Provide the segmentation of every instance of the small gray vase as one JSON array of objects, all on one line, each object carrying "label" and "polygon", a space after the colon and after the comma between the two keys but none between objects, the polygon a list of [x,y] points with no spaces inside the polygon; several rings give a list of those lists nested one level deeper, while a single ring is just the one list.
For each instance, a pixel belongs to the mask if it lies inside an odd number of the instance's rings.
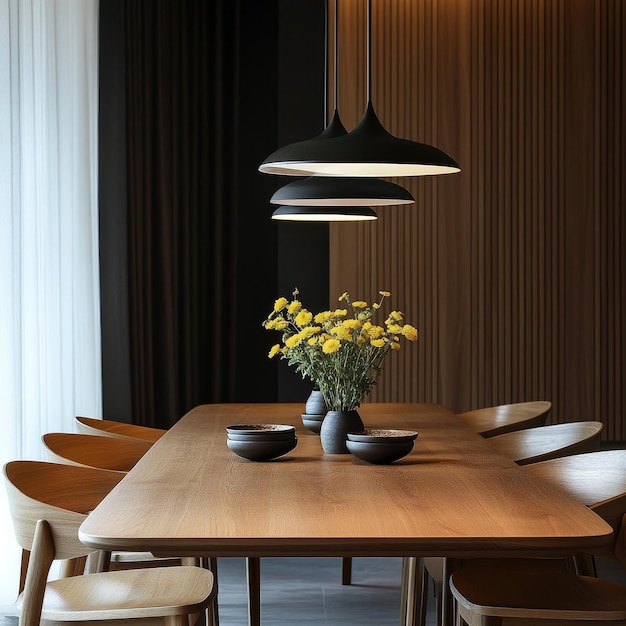
[{"label": "small gray vase", "polygon": [[327,453],[336,454],[348,454],[349,452],[346,446],[347,433],[361,431],[364,429],[364,425],[359,414],[355,409],[348,411],[328,411],[322,423],[320,431],[320,437],[323,450]]},{"label": "small gray vase", "polygon": [[311,392],[305,404],[305,414],[310,415],[325,415],[328,410],[323,394],[318,388],[314,388]]}]

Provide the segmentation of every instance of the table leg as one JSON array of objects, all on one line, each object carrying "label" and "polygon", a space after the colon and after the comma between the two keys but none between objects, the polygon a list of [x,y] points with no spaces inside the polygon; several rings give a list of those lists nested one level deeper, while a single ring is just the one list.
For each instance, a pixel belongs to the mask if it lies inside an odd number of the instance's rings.
[{"label": "table leg", "polygon": [[247,557],[246,562],[248,593],[248,626],[260,626],[260,557]]},{"label": "table leg", "polygon": [[342,557],[342,564],[341,585],[350,585],[352,577],[352,557]]},{"label": "table leg", "polygon": [[402,626],[412,626],[425,623],[424,616],[425,607],[423,601],[423,587],[424,583],[422,559],[418,557],[403,557],[402,564],[401,603],[400,622]]}]

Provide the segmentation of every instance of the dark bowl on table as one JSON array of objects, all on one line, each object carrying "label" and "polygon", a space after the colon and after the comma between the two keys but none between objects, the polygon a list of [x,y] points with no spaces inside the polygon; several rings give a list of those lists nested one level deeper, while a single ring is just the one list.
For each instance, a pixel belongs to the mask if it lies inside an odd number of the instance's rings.
[{"label": "dark bowl on table", "polygon": [[414,431],[398,429],[379,429],[373,428],[355,432],[351,432],[346,435],[349,440],[361,442],[382,442],[386,443],[414,441],[418,437],[418,432]]},{"label": "dark bowl on table", "polygon": [[257,433],[228,433],[227,436],[229,440],[238,441],[245,441],[250,442],[259,441],[292,441],[296,435],[295,436],[295,430],[290,432],[266,432],[260,431]]},{"label": "dark bowl on table", "polygon": [[314,433],[319,434],[323,420],[326,415],[318,414],[308,414],[304,413],[306,414],[301,414],[302,422],[306,428]]},{"label": "dark bowl on table", "polygon": [[297,444],[297,439],[294,435],[290,440],[268,440],[246,441],[234,440],[230,438],[227,439],[227,445],[230,450],[239,456],[252,461],[267,461],[278,458],[286,454],[295,448]]},{"label": "dark bowl on table", "polygon": [[295,434],[295,426],[284,424],[234,424],[226,427],[227,435],[243,435],[241,434],[274,437],[279,438],[285,435],[290,436]]},{"label": "dark bowl on table", "polygon": [[346,445],[349,452],[358,458],[373,464],[388,464],[398,460],[408,455],[413,449],[415,440],[411,439],[407,441],[376,441],[372,442],[366,441],[354,441],[347,438]]}]

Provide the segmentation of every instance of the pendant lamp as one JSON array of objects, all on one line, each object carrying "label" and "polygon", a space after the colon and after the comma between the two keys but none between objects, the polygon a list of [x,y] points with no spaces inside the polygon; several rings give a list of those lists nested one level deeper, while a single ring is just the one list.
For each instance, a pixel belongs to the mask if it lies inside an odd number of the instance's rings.
[{"label": "pendant lamp", "polygon": [[325,139],[320,137],[287,145],[275,151],[260,165],[259,171],[274,174],[298,176],[307,175],[322,176],[374,177],[417,176],[445,174],[459,172],[461,168],[452,157],[434,146],[396,137],[387,131],[380,122],[372,104],[372,42],[372,0],[368,0],[367,21],[367,88],[368,100],[366,110],[359,124],[350,132],[345,135]]},{"label": "pendant lamp", "polygon": [[370,221],[377,220],[377,215],[375,211],[369,207],[339,206],[291,206],[281,205],[276,209],[272,215],[272,220],[293,221],[305,221],[309,222],[314,221],[326,222],[335,221]]},{"label": "pendant lamp", "polygon": [[347,177],[309,177],[286,185],[275,192],[270,200],[272,204],[299,206],[376,206],[409,204],[414,202],[413,196],[404,188],[394,183],[373,178]]},{"label": "pendant lamp", "polygon": [[[276,191],[269,202],[276,204],[290,206],[273,214],[273,219],[288,219],[287,215],[294,215],[293,219],[308,220],[356,220],[359,210],[363,220],[376,219],[376,213],[365,208],[375,206],[409,204],[414,202],[414,198],[407,190],[396,184],[372,178],[366,180],[355,177],[348,178],[338,177],[310,177],[289,184]],[[343,136],[347,134],[338,114],[337,104],[338,82],[338,12],[335,3],[334,38],[334,110],[332,120],[319,138],[326,139]],[[329,4],[326,0],[325,9],[325,58],[324,81],[325,107],[324,112],[325,124],[328,108],[328,29]],[[296,206],[319,207],[356,207],[355,212],[317,211],[313,209],[307,212],[293,211]]]}]

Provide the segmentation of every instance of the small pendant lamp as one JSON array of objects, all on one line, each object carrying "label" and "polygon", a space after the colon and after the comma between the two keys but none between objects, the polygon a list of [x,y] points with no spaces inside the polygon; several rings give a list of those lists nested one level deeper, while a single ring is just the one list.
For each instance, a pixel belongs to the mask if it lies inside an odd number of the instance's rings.
[{"label": "small pendant lamp", "polygon": [[405,188],[393,183],[375,178],[347,177],[309,177],[286,185],[275,192],[270,201],[274,204],[298,206],[376,206],[409,204],[415,202],[413,197]]},{"label": "small pendant lamp", "polygon": [[346,135],[325,139],[320,137],[287,145],[275,151],[260,164],[259,171],[274,174],[298,176],[307,175],[322,176],[374,177],[417,176],[445,174],[459,172],[461,168],[452,157],[434,146],[396,137],[387,131],[379,121],[372,104],[372,43],[372,0],[368,0],[367,23],[367,81],[368,103],[364,114],[358,125]]},{"label": "small pendant lamp", "polygon": [[272,220],[293,221],[305,221],[309,222],[314,221],[324,222],[353,221],[370,221],[377,220],[377,215],[375,211],[369,207],[341,206],[293,206],[281,205],[276,209],[272,215]]}]

